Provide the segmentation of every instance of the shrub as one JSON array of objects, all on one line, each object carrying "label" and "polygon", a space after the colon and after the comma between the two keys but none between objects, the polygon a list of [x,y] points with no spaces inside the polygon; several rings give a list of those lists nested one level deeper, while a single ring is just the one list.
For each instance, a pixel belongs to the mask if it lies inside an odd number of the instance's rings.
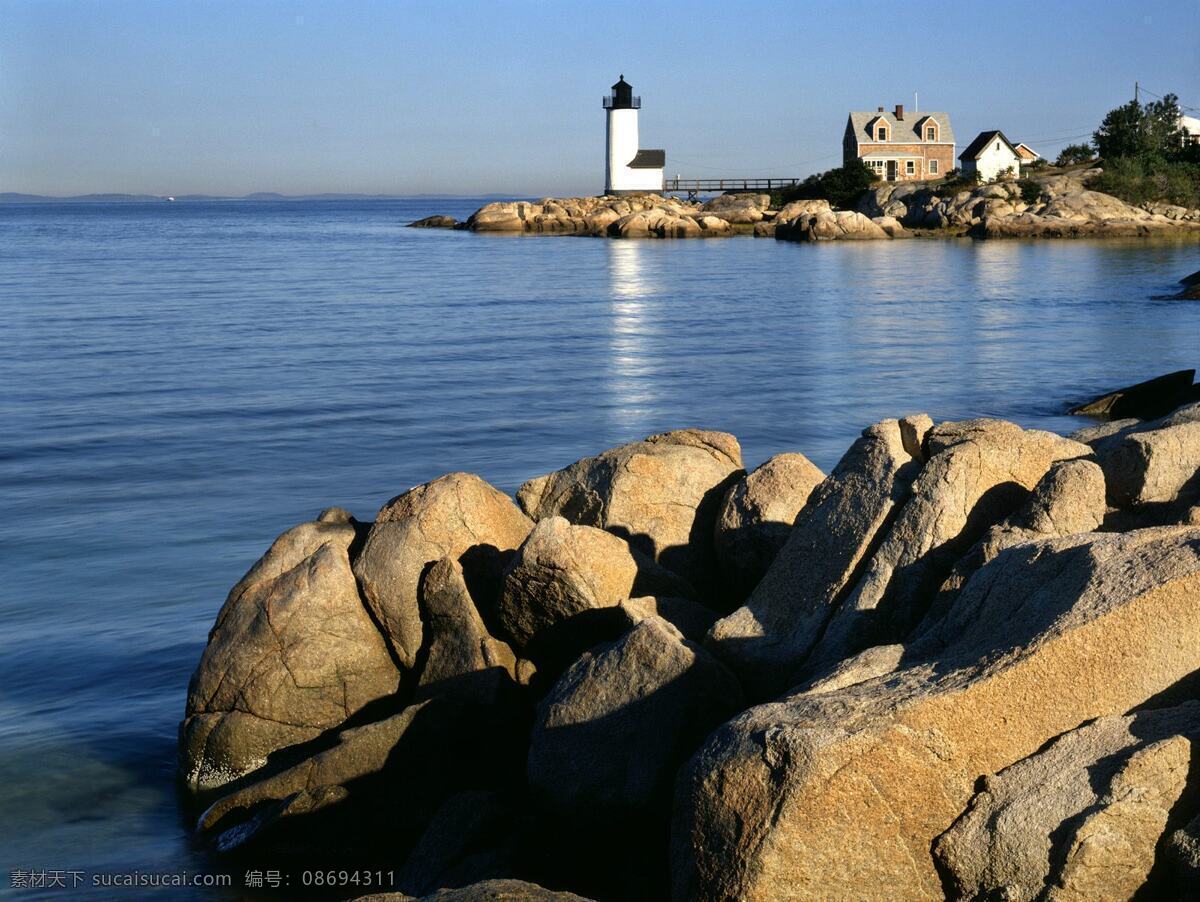
[{"label": "shrub", "polygon": [[1062,149],[1056,161],[1055,165],[1060,167],[1069,166],[1091,161],[1096,157],[1095,150],[1088,144],[1071,144]]},{"label": "shrub", "polygon": [[1037,182],[1031,179],[1021,179],[1018,183],[1022,201],[1028,205],[1032,205],[1036,203],[1040,200],[1042,192],[1042,186]]},{"label": "shrub", "polygon": [[859,159],[847,163],[841,167],[810,176],[798,185],[784,191],[781,200],[785,203],[796,200],[817,199],[826,199],[834,208],[845,209],[853,208],[863,193],[868,190],[877,179],[875,172]]},{"label": "shrub", "polygon": [[1192,208],[1200,208],[1200,163],[1168,160],[1152,156],[1124,157],[1106,160],[1103,173],[1089,183],[1088,188],[1115,196],[1129,203],[1137,205],[1153,202],[1164,202]]},{"label": "shrub", "polygon": [[977,171],[967,175],[957,168],[948,172],[943,180],[936,185],[936,193],[940,196],[950,196],[959,192],[972,190],[980,184],[980,180]]}]

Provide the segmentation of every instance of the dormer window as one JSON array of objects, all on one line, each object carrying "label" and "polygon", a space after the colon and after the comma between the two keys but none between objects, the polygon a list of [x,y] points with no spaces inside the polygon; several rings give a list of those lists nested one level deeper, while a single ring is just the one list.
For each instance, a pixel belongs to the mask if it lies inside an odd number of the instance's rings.
[{"label": "dormer window", "polygon": [[876,141],[885,142],[888,140],[888,131],[887,126],[882,124],[876,127]]},{"label": "dormer window", "polygon": [[925,140],[932,142],[937,140],[937,130],[935,125],[928,125],[925,130]]}]

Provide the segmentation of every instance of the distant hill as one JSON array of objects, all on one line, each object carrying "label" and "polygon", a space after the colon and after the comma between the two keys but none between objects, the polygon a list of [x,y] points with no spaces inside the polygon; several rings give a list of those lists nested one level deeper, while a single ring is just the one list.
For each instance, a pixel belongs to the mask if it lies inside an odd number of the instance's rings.
[{"label": "distant hill", "polygon": [[0,192],[0,203],[116,203],[135,202],[139,203],[165,201],[165,198],[148,195],[116,194],[91,194],[66,197],[57,197],[9,192]]},{"label": "distant hill", "polygon": [[[330,193],[302,195],[284,195],[272,192],[257,192],[239,197],[202,195],[180,195],[175,197],[176,202],[250,201],[257,202],[398,200],[410,199],[423,200],[450,199],[465,197],[493,199],[510,197],[511,195],[497,193],[481,195],[417,194],[410,195]],[[67,196],[51,196],[10,192],[0,192],[0,204],[95,203],[168,203],[168,198],[163,196],[110,193]]]}]

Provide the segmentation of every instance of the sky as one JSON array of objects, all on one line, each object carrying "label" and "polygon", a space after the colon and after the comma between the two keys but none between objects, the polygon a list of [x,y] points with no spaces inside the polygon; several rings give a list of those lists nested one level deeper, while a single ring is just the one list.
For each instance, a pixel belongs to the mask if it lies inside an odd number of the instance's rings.
[{"label": "sky", "polygon": [[994,127],[1052,157],[1061,146],[1087,138],[1106,111],[1132,98],[1135,80],[1153,94],[1177,93],[1185,105],[1200,107],[1200,0],[953,2],[606,2],[488,0],[484,2],[301,2],[242,0],[0,0],[0,190],[58,195],[98,192],[169,194],[317,193],[592,194],[603,188],[604,120],[601,98],[622,72],[642,97],[641,146],[666,148],[668,174],[689,177],[797,177],[838,165],[847,111],[896,105],[949,112],[960,150],[980,131]]}]

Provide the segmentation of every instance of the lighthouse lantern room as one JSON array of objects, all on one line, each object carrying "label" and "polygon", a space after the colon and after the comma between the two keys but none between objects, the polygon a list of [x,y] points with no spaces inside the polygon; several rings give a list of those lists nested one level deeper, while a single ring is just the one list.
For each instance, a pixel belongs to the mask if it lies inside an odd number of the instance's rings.
[{"label": "lighthouse lantern room", "polygon": [[661,191],[664,183],[665,151],[661,149],[639,149],[638,112],[641,106],[641,98],[633,94],[632,86],[622,76],[612,87],[611,94],[603,99],[603,106],[606,111],[607,148],[605,194],[631,194]]}]

